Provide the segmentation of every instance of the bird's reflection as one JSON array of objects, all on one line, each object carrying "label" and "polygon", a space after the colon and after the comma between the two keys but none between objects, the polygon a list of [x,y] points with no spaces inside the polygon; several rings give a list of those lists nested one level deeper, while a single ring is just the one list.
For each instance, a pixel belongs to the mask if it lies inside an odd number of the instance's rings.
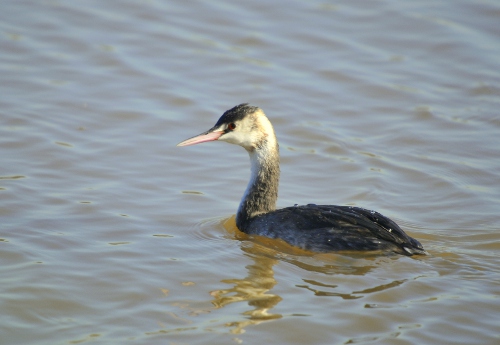
[{"label": "bird's reflection", "polygon": [[[269,312],[283,299],[279,296],[268,292],[277,284],[274,274],[273,266],[280,261],[270,255],[260,255],[261,253],[256,253],[253,245],[249,242],[250,246],[242,245],[242,250],[255,262],[246,266],[247,276],[244,278],[225,279],[220,282],[232,285],[231,288],[215,290],[210,292],[213,297],[212,303],[217,309],[222,308],[232,303],[239,302],[247,302],[251,308],[243,313],[247,318],[246,320],[231,322],[225,325],[231,328],[231,333],[238,334],[244,332],[244,328],[250,325],[255,325],[265,321],[279,319],[283,315]],[[237,238],[244,240],[245,234],[239,232],[235,225],[234,216],[225,221],[223,225],[226,230]]]},{"label": "bird's reflection", "polygon": [[[346,288],[345,279],[349,280],[351,276],[364,276],[381,265],[386,261],[397,260],[399,257],[382,257],[377,255],[336,253],[324,254],[310,253],[290,246],[278,240],[251,237],[239,231],[235,226],[234,216],[222,222],[223,226],[232,239],[241,241],[241,251],[253,261],[246,266],[246,276],[242,278],[233,278],[220,280],[225,285],[218,289],[210,291],[211,300],[204,303],[212,303],[212,308],[203,307],[201,313],[194,305],[188,303],[179,307],[191,310],[190,316],[206,314],[214,310],[222,309],[234,303],[245,303],[249,306],[243,308],[247,309],[231,320],[223,325],[233,334],[239,334],[244,333],[246,327],[282,318],[283,314],[275,313],[272,311],[283,299],[280,295],[271,292],[278,283],[274,273],[274,266],[282,261],[300,268],[305,272],[300,284],[295,284],[294,287],[310,291],[316,296],[325,296],[347,300],[355,300],[360,299],[370,294],[397,287],[405,283],[409,279],[402,279],[391,281],[375,286],[365,286],[359,289],[351,290],[353,286]],[[379,307],[373,304],[365,304],[366,308]],[[241,315],[246,316],[242,321]],[[176,329],[169,331],[180,331]]]},{"label": "bird's reflection", "polygon": [[282,299],[279,295],[268,293],[277,283],[274,277],[274,273],[272,266],[278,262],[267,257],[261,257],[253,256],[254,263],[245,267],[248,273],[247,277],[240,279],[225,279],[220,282],[232,285],[232,288],[211,291],[210,293],[213,297],[212,304],[217,308],[222,308],[232,303],[246,301],[251,308],[243,313],[247,318],[247,320],[231,322],[225,325],[231,327],[231,333],[238,334],[244,332],[244,328],[250,325],[258,324],[264,321],[272,320],[281,318],[282,314],[272,313],[269,311],[276,306]]},{"label": "bird's reflection", "polygon": [[[277,283],[274,274],[273,266],[282,260],[308,271],[324,273],[330,275],[338,273],[356,275],[364,275],[376,266],[376,262],[365,255],[360,263],[359,258],[342,255],[329,254],[323,255],[311,253],[292,247],[279,241],[262,238],[249,240],[248,235],[242,233],[235,227],[234,216],[223,222],[224,228],[235,238],[242,241],[241,250],[255,262],[246,266],[247,274],[246,278],[225,279],[220,282],[231,285],[233,287],[215,290],[210,292],[213,297],[212,304],[217,308],[222,308],[232,303],[239,302],[246,302],[252,308],[242,313],[247,316],[246,320],[227,323],[226,326],[231,327],[231,332],[236,334],[243,333],[245,327],[267,321],[282,318],[281,314],[270,312],[283,298],[270,292]],[[318,296],[335,296],[345,299],[357,299],[363,297],[363,291],[347,293],[332,292],[337,286],[304,279],[304,283],[295,287],[308,289]]]}]

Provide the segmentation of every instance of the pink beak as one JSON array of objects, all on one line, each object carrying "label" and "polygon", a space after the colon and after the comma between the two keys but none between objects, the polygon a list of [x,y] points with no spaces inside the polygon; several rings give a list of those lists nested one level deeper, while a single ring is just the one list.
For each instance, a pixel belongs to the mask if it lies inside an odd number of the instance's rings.
[{"label": "pink beak", "polygon": [[206,142],[218,140],[219,137],[223,134],[224,134],[224,131],[217,131],[211,132],[209,131],[181,142],[181,143],[177,144],[177,146],[188,146]]}]

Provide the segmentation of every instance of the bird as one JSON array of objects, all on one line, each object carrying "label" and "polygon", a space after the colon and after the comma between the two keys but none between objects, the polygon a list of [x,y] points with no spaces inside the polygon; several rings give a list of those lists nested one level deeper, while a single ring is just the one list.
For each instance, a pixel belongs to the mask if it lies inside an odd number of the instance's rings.
[{"label": "bird", "polygon": [[321,205],[312,204],[298,205],[276,209],[280,171],[279,146],[273,126],[261,108],[246,103],[242,103],[224,112],[214,126],[201,134],[180,142],[177,146],[188,146],[213,141],[222,141],[241,146],[248,152],[251,165],[251,176],[236,213],[236,225],[239,230],[247,234],[267,237],[273,239],[281,239],[291,245],[307,251],[321,253],[346,251],[363,252],[375,252],[385,254],[400,254],[408,256],[427,253],[419,241],[409,236],[392,220],[375,211],[353,206]]}]

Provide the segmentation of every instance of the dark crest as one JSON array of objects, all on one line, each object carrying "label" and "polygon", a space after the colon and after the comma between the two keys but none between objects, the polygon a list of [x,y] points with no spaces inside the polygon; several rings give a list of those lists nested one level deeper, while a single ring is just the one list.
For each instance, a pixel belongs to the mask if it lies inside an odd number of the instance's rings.
[{"label": "dark crest", "polygon": [[220,117],[215,126],[217,127],[223,124],[237,121],[241,120],[246,116],[259,110],[259,107],[249,105],[248,103],[243,103],[232,108],[228,110]]}]

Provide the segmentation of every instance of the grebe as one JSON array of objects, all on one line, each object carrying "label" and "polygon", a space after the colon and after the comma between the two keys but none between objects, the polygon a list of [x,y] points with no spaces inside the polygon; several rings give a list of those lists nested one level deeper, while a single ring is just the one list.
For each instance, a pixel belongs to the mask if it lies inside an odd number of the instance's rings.
[{"label": "grebe", "polygon": [[364,209],[359,207],[309,204],[302,206],[295,206],[276,210],[280,172],[278,143],[272,124],[260,108],[244,103],[226,111],[212,128],[201,134],[181,142],[176,146],[187,146],[217,140],[239,145],[246,149],[249,154],[251,163],[251,177],[236,214],[236,224],[239,230],[249,234],[282,239],[291,245],[314,252],[351,251],[378,251],[386,253],[393,252],[406,255],[427,254],[419,242],[406,234],[395,222],[377,212]]}]

